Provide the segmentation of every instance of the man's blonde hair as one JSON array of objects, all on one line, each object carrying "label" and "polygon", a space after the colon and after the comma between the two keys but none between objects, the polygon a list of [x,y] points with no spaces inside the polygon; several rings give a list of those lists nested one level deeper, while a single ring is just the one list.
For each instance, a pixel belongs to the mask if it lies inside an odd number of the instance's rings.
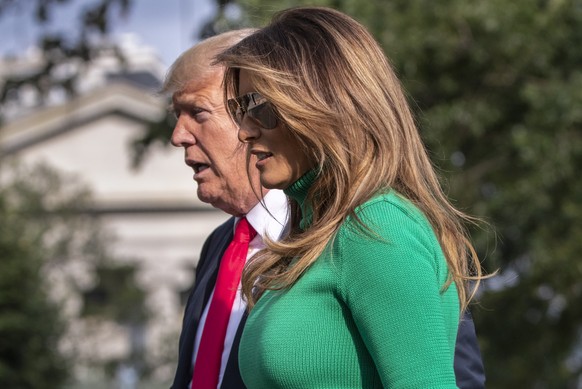
[{"label": "man's blonde hair", "polygon": [[223,70],[220,66],[213,63],[213,58],[219,53],[237,43],[257,30],[249,28],[229,31],[207,38],[196,44],[180,55],[170,67],[164,81],[161,92],[165,94],[171,94],[181,90],[192,80],[202,80],[215,75],[217,71]]}]

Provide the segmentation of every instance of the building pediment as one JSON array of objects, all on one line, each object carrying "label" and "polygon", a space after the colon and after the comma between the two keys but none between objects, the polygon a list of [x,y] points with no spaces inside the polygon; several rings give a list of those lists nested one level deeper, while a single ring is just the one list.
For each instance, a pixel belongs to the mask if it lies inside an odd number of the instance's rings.
[{"label": "building pediment", "polygon": [[160,120],[165,113],[165,99],[150,92],[127,83],[120,82],[103,86],[58,106],[44,108],[9,123],[0,129],[0,147],[1,155],[6,156],[20,151],[28,147],[68,132],[83,128],[86,124],[111,115],[120,115],[145,124]]},{"label": "building pediment", "polygon": [[[196,196],[196,185],[192,178],[192,170],[184,164],[183,150],[159,144],[153,146],[138,170],[133,165],[132,143],[142,136],[150,124],[161,120],[166,114],[167,100],[151,91],[123,82],[116,82],[95,89],[59,106],[47,107],[15,120],[0,128],[0,156],[5,157],[14,157],[28,164],[45,163],[61,171],[79,176],[92,190],[95,200],[95,207],[91,212],[102,213],[192,212],[211,209],[209,205],[200,202]],[[173,129],[168,128],[168,140]]]}]

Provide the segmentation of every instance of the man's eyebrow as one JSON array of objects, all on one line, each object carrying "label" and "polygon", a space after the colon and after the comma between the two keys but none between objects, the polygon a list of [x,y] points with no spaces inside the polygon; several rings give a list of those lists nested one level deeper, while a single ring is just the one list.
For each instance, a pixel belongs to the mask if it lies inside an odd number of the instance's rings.
[{"label": "man's eyebrow", "polygon": [[172,99],[171,103],[174,107],[189,106],[193,106],[197,107],[205,105],[208,100],[203,97],[184,94],[185,95],[180,95]]}]

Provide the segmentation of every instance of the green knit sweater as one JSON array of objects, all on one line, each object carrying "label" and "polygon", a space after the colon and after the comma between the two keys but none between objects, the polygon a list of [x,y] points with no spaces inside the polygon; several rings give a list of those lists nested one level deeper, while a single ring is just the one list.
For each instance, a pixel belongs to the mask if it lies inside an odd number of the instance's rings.
[{"label": "green knit sweater", "polygon": [[[455,285],[442,290],[447,278],[447,265],[438,241],[425,216],[412,204],[393,191],[375,197],[358,208],[356,213],[363,222],[383,238],[379,239],[365,234],[353,219],[348,219],[341,227],[333,243],[290,289],[265,292],[249,315],[240,344],[239,359],[242,378],[249,389],[307,388],[456,388],[453,366],[454,351],[459,318],[459,302]],[[302,206],[303,215],[311,215],[304,199],[315,175],[310,172],[284,191]],[[310,220],[303,220],[301,225],[308,225]]]}]

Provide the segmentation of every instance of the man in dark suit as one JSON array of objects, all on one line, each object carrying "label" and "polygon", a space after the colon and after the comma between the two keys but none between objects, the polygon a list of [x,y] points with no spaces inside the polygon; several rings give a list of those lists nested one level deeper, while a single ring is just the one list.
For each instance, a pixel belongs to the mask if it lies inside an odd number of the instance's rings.
[{"label": "man in dark suit", "polygon": [[[177,122],[172,135],[172,144],[185,149],[185,163],[193,168],[199,199],[234,216],[214,230],[204,244],[197,267],[195,282],[186,306],[179,346],[179,360],[172,388],[177,389],[196,388],[202,386],[197,380],[192,384],[193,370],[212,295],[214,290],[221,259],[232,239],[235,223],[244,217],[258,234],[250,243],[247,258],[262,248],[262,238],[267,235],[276,240],[281,234],[286,221],[287,211],[285,198],[281,191],[268,191],[260,187],[256,170],[250,169],[250,179],[247,178],[247,168],[245,152],[237,137],[237,128],[225,110],[221,84],[224,69],[212,65],[212,58],[218,53],[248,35],[252,30],[228,32],[201,42],[181,55],[171,67],[164,84],[164,91],[172,95],[172,105],[177,117]],[[485,377],[473,323],[470,316],[466,316],[459,329],[455,359],[455,368],[458,386],[462,388],[484,388]],[[226,389],[244,388],[238,366],[238,345],[246,317],[245,304],[238,293],[232,308],[224,341],[217,388]],[[264,195],[264,204],[259,203],[258,194]]]}]

